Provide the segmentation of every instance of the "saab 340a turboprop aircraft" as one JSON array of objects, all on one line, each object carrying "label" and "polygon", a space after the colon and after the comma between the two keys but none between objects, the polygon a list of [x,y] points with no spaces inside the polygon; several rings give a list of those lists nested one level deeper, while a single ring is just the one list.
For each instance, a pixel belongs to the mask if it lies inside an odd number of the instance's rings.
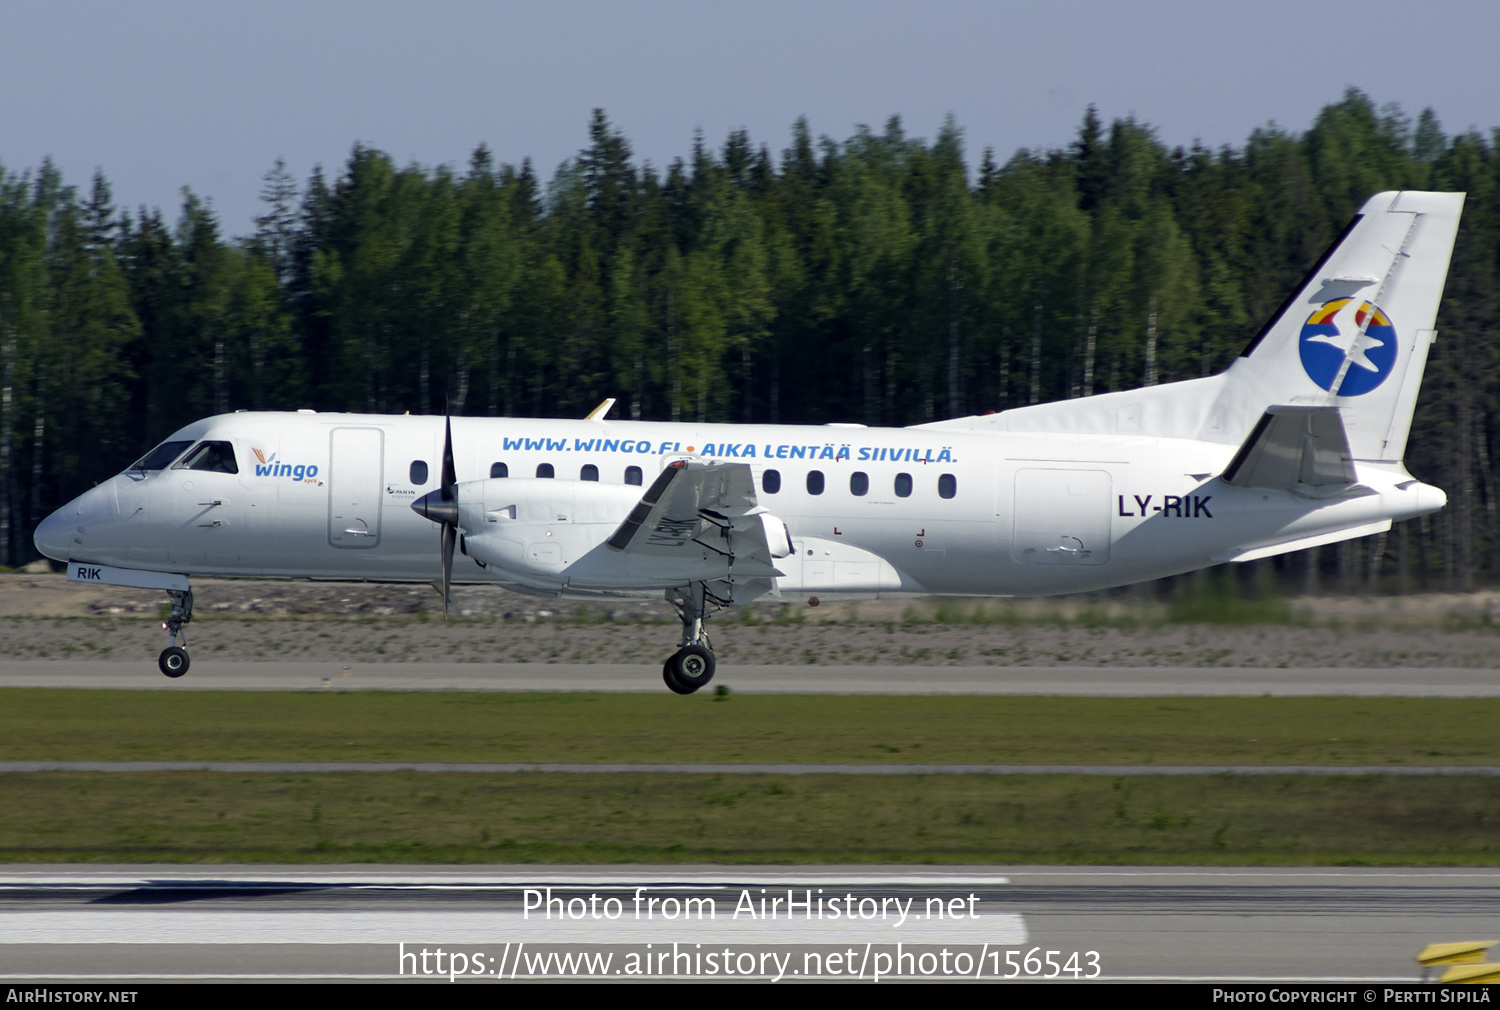
[{"label": "saab 340a turboprop aircraft", "polygon": [[493,583],[527,593],[575,598],[666,597],[680,610],[682,646],[663,666],[667,687],[687,694],[710,682],[715,666],[703,619],[762,597],[924,594],[1027,596],[1090,591],[1362,537],[1444,506],[1445,493],[1411,478],[1402,461],[1464,195],[1402,191],[1373,197],[1269,323],[1227,370],[1216,376],[897,429],[612,421],[609,402],[583,420],[242,412],[212,417],[183,428],[126,470],[48,517],[34,535],[40,552],[67,565],[69,580],[166,590],[174,601],[160,670],[175,678],[189,668],[181,632],[192,614],[191,576],[435,582],[448,602],[451,583]]}]

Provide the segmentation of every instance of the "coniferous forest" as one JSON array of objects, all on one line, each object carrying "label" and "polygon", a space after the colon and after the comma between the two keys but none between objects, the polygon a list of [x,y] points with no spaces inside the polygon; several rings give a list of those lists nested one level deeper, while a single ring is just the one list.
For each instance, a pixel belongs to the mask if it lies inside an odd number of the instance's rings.
[{"label": "coniferous forest", "polygon": [[618,417],[742,422],[907,424],[1204,375],[1227,367],[1370,194],[1399,187],[1467,191],[1466,206],[1407,460],[1413,474],[1448,491],[1447,509],[1364,540],[1281,558],[1256,569],[1288,591],[1464,590],[1500,575],[1496,398],[1500,396],[1500,132],[1446,135],[1431,109],[1414,118],[1351,89],[1300,134],[1261,127],[1238,148],[1166,148],[1142,121],[1102,122],[1090,108],[1067,147],[968,158],[960,125],[949,119],[931,140],[909,138],[898,118],[838,141],[794,123],[790,147],[775,153],[742,132],[692,140],[690,154],[662,168],[636,162],[628,138],[596,110],[579,154],[544,180],[529,162],[499,165],[482,145],[462,169],[397,165],[382,151],[357,145],[341,168],[299,182],[278,162],[264,175],[263,212],[252,237],[229,238],[204,199],[187,191],[177,217],[116,206],[105,174],[71,183],[52,165],[0,169],[0,566],[36,558],[30,535],[40,518],[186,423],[223,410],[300,409],[577,417],[614,395]]}]

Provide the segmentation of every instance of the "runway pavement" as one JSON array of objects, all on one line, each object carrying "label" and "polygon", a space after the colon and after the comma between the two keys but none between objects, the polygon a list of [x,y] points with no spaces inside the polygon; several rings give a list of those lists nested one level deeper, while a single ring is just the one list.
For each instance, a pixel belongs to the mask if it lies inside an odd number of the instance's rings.
[{"label": "runway pavement", "polygon": [[[1500,697],[1500,671],[1475,668],[1384,668],[1368,669],[1173,667],[939,667],[743,666],[721,665],[714,683],[742,693],[764,693],[1142,696],[1323,696]],[[646,665],[416,662],[379,664],[367,663],[233,662],[195,659],[188,675],[176,680],[163,677],[151,662],[0,661],[0,687],[204,691],[280,691],[293,690],[662,692],[661,667]]]},{"label": "runway pavement", "polygon": [[0,977],[10,983],[83,981],[97,984],[207,978],[233,980],[394,979],[447,981],[451,971],[469,981],[537,977],[871,978],[876,970],[896,978],[1097,978],[1102,981],[1340,981],[1366,985],[1417,981],[1416,952],[1429,942],[1500,938],[1500,872],[1487,870],[1137,869],[728,867],[423,868],[181,867],[93,868],[17,867],[0,874]]}]

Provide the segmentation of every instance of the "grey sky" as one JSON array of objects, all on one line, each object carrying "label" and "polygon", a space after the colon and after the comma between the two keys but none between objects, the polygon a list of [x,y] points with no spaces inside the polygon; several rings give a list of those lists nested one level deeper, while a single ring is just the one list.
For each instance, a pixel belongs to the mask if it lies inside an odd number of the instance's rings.
[{"label": "grey sky", "polygon": [[117,204],[159,206],[175,220],[184,184],[212,200],[229,235],[251,232],[263,176],[278,156],[301,181],[317,163],[336,176],[356,140],[384,150],[401,163],[462,165],[481,140],[505,163],[530,156],[545,179],[584,145],[591,109],[602,106],[642,159],[660,166],[689,153],[695,127],[716,147],[737,127],[780,154],[796,117],[806,115],[814,132],[845,140],[861,122],[877,129],[897,113],[912,136],[930,137],[950,111],[964,130],[971,164],[988,145],[1004,160],[1018,148],[1067,145],[1089,102],[1107,119],[1134,114],[1169,144],[1241,144],[1252,128],[1270,121],[1298,131],[1350,84],[1411,114],[1432,105],[1448,132],[1500,126],[1500,96],[1492,52],[1500,31],[1500,4],[1470,0],[1413,5],[1399,0],[1214,2],[943,2],[757,0],[754,4],[674,0],[482,2],[136,0],[132,3],[6,0],[0,9],[0,165],[9,171],[34,169],[50,154],[73,185],[86,186],[96,166],[112,181]]}]

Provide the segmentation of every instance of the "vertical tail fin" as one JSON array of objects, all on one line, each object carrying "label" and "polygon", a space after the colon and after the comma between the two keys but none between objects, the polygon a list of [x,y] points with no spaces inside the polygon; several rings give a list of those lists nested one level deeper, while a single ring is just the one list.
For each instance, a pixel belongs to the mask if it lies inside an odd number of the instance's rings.
[{"label": "vertical tail fin", "polygon": [[1445,280],[1464,199],[1460,193],[1388,192],[1372,197],[1294,295],[1230,368],[1217,415],[1226,428],[1242,427],[1272,404],[1297,404],[1338,407],[1355,461],[1399,462],[1403,456]]}]

